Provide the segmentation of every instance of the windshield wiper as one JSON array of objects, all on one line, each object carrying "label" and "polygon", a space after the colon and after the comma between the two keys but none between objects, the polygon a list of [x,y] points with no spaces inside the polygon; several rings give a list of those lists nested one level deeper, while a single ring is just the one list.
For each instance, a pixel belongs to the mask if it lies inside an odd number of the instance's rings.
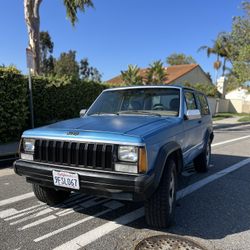
[{"label": "windshield wiper", "polygon": [[96,112],[91,114],[88,116],[97,115],[119,115],[119,113],[114,113],[116,112],[112,113],[100,112]]},{"label": "windshield wiper", "polygon": [[137,114],[146,115],[157,116],[161,117],[162,116],[158,113],[155,113],[147,111],[135,110],[123,110],[125,111],[120,111],[116,114]]}]

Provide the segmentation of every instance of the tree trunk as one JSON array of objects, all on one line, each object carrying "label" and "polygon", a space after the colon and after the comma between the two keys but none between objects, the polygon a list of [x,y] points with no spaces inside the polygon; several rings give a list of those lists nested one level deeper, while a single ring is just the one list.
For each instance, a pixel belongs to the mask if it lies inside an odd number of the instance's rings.
[{"label": "tree trunk", "polygon": [[40,23],[39,8],[42,1],[43,0],[24,0],[24,14],[28,32],[29,41],[28,48],[32,50],[34,57],[34,74],[39,74],[40,72],[40,35],[39,37],[40,31]]}]

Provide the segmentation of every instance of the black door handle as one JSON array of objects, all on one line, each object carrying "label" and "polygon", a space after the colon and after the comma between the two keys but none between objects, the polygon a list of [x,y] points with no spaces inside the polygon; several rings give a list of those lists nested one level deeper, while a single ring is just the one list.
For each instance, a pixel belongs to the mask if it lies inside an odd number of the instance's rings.
[{"label": "black door handle", "polygon": [[199,120],[198,123],[201,123],[203,121]]}]

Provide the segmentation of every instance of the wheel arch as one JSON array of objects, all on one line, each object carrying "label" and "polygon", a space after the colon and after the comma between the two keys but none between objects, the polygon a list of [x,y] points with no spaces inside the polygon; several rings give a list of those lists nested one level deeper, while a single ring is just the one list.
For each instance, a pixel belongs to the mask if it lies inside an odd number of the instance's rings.
[{"label": "wheel arch", "polygon": [[175,162],[177,167],[177,173],[179,173],[182,171],[183,167],[183,157],[181,147],[177,142],[176,142],[173,141],[166,144],[160,149],[158,154],[157,157],[157,161],[155,165],[155,188],[157,188],[161,180],[163,173],[164,169],[167,167],[167,163],[168,159],[172,158]]}]

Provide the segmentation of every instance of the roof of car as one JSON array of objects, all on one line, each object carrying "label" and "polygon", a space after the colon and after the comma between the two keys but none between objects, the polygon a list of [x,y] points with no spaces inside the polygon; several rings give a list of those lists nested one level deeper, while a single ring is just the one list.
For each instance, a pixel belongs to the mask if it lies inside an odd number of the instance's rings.
[{"label": "roof of car", "polygon": [[178,89],[185,89],[194,91],[198,91],[197,90],[192,88],[178,85],[140,85],[136,86],[131,86],[115,87],[103,90],[106,91],[112,91],[119,90],[136,89],[143,89],[160,88],[167,89],[171,88]]},{"label": "roof of car", "polygon": [[162,88],[167,89],[171,88],[180,89],[184,88],[181,86],[172,85],[168,86],[164,85],[141,85],[139,86],[130,86],[118,87],[110,88],[103,91],[107,91],[121,90],[132,89],[144,89],[157,88]]}]

